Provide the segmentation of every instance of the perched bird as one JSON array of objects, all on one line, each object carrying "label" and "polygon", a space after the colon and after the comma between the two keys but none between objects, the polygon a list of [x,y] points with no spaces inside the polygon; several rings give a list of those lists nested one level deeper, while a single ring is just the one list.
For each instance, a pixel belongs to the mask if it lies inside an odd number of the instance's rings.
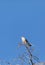
[{"label": "perched bird", "polygon": [[32,46],[25,37],[21,37],[22,42],[29,47]]}]

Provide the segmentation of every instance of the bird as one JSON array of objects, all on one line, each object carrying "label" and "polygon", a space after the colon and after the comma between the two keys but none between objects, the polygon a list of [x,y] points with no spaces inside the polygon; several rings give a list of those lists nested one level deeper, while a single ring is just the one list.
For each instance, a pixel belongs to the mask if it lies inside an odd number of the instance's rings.
[{"label": "bird", "polygon": [[33,46],[32,45],[32,44],[28,42],[28,40],[24,37],[22,35],[21,39],[23,43],[24,44],[29,47]]}]

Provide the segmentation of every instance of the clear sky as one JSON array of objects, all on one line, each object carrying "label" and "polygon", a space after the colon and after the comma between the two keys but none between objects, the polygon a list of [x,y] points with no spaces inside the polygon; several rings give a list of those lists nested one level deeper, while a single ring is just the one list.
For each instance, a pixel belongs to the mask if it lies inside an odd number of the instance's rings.
[{"label": "clear sky", "polygon": [[[25,36],[31,43],[32,41],[32,43],[35,48],[35,52],[36,50],[35,55],[37,55],[40,59],[40,61],[45,61],[45,0],[0,0],[0,58],[6,59],[6,60],[10,58],[11,59],[17,56],[19,52],[20,53],[21,53],[19,48],[18,50],[17,48],[18,42],[21,42],[21,38],[20,40],[21,36]],[[22,51],[24,50],[23,48]]]}]

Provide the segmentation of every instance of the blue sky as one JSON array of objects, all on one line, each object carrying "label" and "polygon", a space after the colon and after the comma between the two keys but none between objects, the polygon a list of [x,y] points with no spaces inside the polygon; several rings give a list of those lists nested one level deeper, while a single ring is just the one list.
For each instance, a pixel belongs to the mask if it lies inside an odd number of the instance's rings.
[{"label": "blue sky", "polygon": [[[21,36],[25,36],[31,43],[32,41],[33,46],[34,44],[35,50],[35,55],[37,55],[40,59],[40,61],[45,61],[45,0],[37,0],[39,1],[35,0],[27,0],[29,1],[25,0],[24,1],[18,0],[11,0],[5,1],[7,0],[1,0],[0,3],[0,58],[6,59],[6,60],[10,58],[11,59],[17,56],[18,54],[18,52],[19,54],[21,50],[20,49],[18,50],[17,48],[18,42],[21,42],[21,38],[20,40]],[[24,50],[23,48],[22,51]]]}]

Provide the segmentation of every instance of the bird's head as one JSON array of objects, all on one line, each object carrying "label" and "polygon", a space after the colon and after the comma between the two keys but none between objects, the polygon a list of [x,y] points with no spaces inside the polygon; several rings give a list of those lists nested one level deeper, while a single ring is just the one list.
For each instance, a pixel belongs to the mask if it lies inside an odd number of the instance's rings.
[{"label": "bird's head", "polygon": [[22,42],[25,42],[25,37],[21,37]]}]

